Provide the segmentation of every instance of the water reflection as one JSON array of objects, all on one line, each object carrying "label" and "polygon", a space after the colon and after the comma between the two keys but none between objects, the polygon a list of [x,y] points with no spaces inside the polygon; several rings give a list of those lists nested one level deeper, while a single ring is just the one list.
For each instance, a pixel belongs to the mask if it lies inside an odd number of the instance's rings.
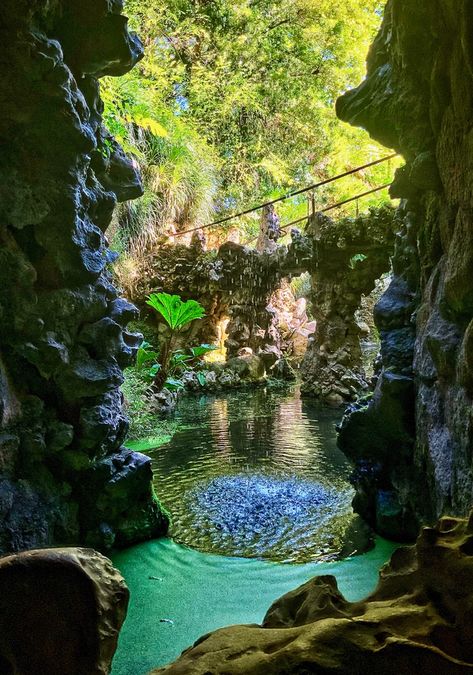
[{"label": "water reflection", "polygon": [[352,493],[348,480],[350,466],[336,446],[335,429],[340,413],[313,405],[300,398],[298,390],[281,392],[267,388],[221,395],[187,399],[182,402],[178,414],[181,428],[170,443],[152,452],[157,494],[173,515],[172,535],[176,541],[209,552],[295,562],[303,562],[338,555],[343,547],[347,530],[352,526],[353,516],[350,505]]}]

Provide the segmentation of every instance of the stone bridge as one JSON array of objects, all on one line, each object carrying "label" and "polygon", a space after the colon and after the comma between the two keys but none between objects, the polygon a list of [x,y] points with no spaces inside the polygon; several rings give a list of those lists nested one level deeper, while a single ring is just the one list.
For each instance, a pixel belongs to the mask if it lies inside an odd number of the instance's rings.
[{"label": "stone bridge", "polygon": [[390,258],[393,252],[395,235],[398,226],[396,213],[391,207],[384,207],[355,218],[346,218],[336,221],[320,214],[311,216],[303,233],[296,229],[291,230],[291,242],[287,245],[275,245],[273,232],[267,242],[260,236],[257,249],[227,241],[218,250],[206,251],[203,238],[195,235],[189,247],[183,244],[162,246],[148,258],[138,284],[131,299],[145,309],[144,300],[149,292],[163,291],[199,300],[206,310],[206,317],[189,337],[205,342],[215,342],[218,338],[218,326],[223,317],[228,317],[226,344],[228,358],[235,356],[246,347],[262,359],[268,372],[286,350],[279,326],[278,313],[271,303],[271,298],[284,281],[308,272],[312,281],[311,299],[317,324],[315,338],[311,339],[302,366],[303,392],[333,404],[353,400],[358,392],[366,387],[360,343],[360,329],[355,318],[363,297],[372,292],[378,279],[390,269]]}]

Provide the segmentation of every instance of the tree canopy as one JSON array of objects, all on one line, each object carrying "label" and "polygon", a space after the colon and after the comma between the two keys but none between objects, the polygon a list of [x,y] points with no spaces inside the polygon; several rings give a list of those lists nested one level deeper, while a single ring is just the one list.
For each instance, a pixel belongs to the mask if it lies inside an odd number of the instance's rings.
[{"label": "tree canopy", "polygon": [[[121,79],[107,79],[102,89],[106,103],[105,118],[109,128],[142,165],[147,192],[140,202],[129,206],[123,227],[128,235],[151,239],[168,224],[180,229],[212,219],[377,158],[387,153],[363,133],[337,121],[334,110],[336,97],[363,77],[367,51],[381,20],[380,0],[150,0],[128,0],[126,7],[132,26],[145,42],[146,56],[136,69]],[[352,195],[389,180],[393,168],[383,165],[316,193],[320,205]],[[304,213],[307,206],[303,197],[278,207],[282,216],[288,220]],[[251,235],[256,221],[250,217],[241,223]]]}]

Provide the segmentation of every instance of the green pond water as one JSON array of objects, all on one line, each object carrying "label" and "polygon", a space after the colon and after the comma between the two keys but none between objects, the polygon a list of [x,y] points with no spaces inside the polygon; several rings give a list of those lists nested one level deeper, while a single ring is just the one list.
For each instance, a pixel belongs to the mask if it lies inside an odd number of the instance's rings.
[{"label": "green pond water", "polygon": [[347,537],[356,552],[356,521],[351,510],[350,466],[336,446],[336,426],[341,413],[302,401],[297,388],[283,391],[267,388],[215,396],[189,397],[182,402],[177,413],[180,429],[168,443],[147,452],[152,458],[157,494],[173,516],[171,538],[144,543],[113,555],[113,561],[123,574],[131,591],[131,602],[114,661],[112,675],[143,675],[153,668],[170,662],[202,634],[233,623],[260,623],[270,604],[281,595],[317,574],[335,574],[340,588],[349,600],[361,599],[376,587],[379,569],[390,556],[396,545],[378,538],[372,551],[342,559]]},{"label": "green pond water", "polygon": [[[139,545],[115,555],[113,560],[124,576],[131,591],[131,601],[114,660],[112,675],[145,675],[153,668],[172,661],[201,635],[226,625],[242,623],[260,623],[271,603],[278,597],[303,583],[315,575],[332,574],[336,576],[341,590],[350,601],[360,599],[375,589],[379,569],[391,555],[396,545],[379,539],[375,548],[363,555],[332,563],[283,564],[254,559],[235,558],[202,553],[175,543],[168,538]],[[173,623],[161,622],[161,619],[171,619]]]}]

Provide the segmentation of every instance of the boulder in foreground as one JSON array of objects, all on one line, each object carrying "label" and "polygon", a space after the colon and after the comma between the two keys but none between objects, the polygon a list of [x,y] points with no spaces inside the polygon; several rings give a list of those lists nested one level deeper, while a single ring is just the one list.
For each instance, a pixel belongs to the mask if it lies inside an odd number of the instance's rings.
[{"label": "boulder in foreground", "polygon": [[116,648],[119,632],[126,615],[129,593],[124,580],[108,559],[91,549],[75,548],[34,550],[0,558],[0,674],[5,675],[108,675]]}]

